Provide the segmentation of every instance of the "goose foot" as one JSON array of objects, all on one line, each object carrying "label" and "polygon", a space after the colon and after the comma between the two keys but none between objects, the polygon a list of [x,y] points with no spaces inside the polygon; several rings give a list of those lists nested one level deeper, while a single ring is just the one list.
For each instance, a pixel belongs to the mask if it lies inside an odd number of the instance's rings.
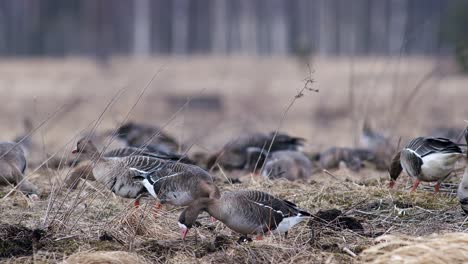
[{"label": "goose foot", "polygon": [[434,193],[436,193],[434,194],[439,193],[440,187],[440,183],[437,183],[434,188]]},{"label": "goose foot", "polygon": [[413,188],[412,186],[411,192],[417,191],[416,190],[417,188],[420,183],[420,181],[421,180],[417,179],[413,182]]},{"label": "goose foot", "polygon": [[216,223],[217,219],[211,216],[210,219],[211,223]]},{"label": "goose foot", "polygon": [[139,208],[140,204],[139,199],[136,199],[134,202],[134,206],[135,208]]},{"label": "goose foot", "polygon": [[158,214],[161,208],[162,208],[162,204],[158,202],[155,202],[155,204],[153,208],[153,214],[154,218],[157,218],[158,216]]},{"label": "goose foot", "polygon": [[255,240],[263,240],[263,236],[259,235],[255,237]]}]

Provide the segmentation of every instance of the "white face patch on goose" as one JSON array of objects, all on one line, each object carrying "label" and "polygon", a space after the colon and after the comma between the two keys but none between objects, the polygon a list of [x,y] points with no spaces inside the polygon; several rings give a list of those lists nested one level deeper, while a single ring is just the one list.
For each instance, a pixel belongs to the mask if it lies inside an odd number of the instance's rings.
[{"label": "white face patch on goose", "polygon": [[268,208],[280,214],[284,217],[285,217],[285,216],[282,211],[278,210],[276,210],[270,206],[268,206],[264,204],[252,201],[253,202],[256,204],[266,208]]},{"label": "white face patch on goose", "polygon": [[184,229],[188,229],[187,226],[179,222],[177,222],[179,227],[179,228]]}]

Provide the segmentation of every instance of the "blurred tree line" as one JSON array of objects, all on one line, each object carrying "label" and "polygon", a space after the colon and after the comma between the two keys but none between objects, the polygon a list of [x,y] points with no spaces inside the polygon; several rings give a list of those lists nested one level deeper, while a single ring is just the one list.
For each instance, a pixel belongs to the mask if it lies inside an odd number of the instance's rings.
[{"label": "blurred tree line", "polygon": [[[352,55],[437,54],[447,52],[453,45],[444,38],[453,39],[454,33],[440,34],[447,14],[454,14],[450,7],[460,5],[458,0],[179,0],[1,0],[0,4],[0,56],[40,56],[88,55],[105,58],[110,55],[193,54],[207,53],[222,54],[283,55],[293,54]],[[463,26],[452,20],[453,27],[464,28],[456,31],[466,36],[466,19]]]}]

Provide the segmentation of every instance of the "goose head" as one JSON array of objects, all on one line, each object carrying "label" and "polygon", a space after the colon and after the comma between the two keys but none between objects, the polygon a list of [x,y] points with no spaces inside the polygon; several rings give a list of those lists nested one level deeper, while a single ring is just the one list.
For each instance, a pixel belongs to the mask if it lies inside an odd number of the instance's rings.
[{"label": "goose head", "polygon": [[403,169],[402,168],[400,160],[400,154],[401,152],[400,151],[395,154],[396,155],[392,158],[389,169],[390,178],[390,182],[389,187],[392,188],[394,187],[395,183],[395,182],[401,173]]},{"label": "goose head", "polygon": [[76,147],[77,148],[72,151],[73,154],[80,154],[80,157],[86,159],[91,159],[99,156],[99,152],[97,148],[92,141],[87,138],[81,138],[77,143]]},{"label": "goose head", "polygon": [[197,200],[196,200],[189,205],[181,214],[179,217],[178,222],[178,226],[180,227],[182,240],[183,238],[184,240],[189,230],[194,226],[196,221],[198,217],[201,212],[206,210],[209,202],[212,199],[208,198],[201,198]]}]

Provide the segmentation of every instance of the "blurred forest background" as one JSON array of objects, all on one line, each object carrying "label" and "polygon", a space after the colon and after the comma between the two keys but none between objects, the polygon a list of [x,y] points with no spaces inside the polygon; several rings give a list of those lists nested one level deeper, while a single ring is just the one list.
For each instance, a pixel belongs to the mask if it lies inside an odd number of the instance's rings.
[{"label": "blurred forest background", "polygon": [[0,56],[48,56],[87,55],[102,59],[112,55],[199,54],[295,55],[315,54],[324,55],[388,55],[397,54],[436,55],[450,53],[467,35],[468,1],[449,0],[258,0],[83,0],[2,0],[0,4]]}]

